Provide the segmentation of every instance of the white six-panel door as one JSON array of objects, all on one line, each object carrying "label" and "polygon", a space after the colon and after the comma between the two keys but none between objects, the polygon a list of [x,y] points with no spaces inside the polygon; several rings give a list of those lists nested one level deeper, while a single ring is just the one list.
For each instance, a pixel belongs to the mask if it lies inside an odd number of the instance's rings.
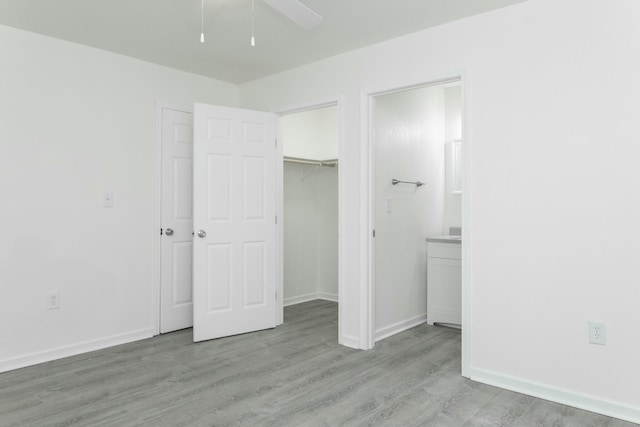
[{"label": "white six-panel door", "polygon": [[276,323],[276,270],[275,247],[276,243],[275,130],[275,114],[215,106],[196,104],[194,110],[194,227],[196,235],[193,240],[194,342],[275,327]]},{"label": "white six-panel door", "polygon": [[161,126],[162,162],[161,225],[161,251],[160,332],[164,333],[191,327],[193,322],[192,292],[193,202],[192,193],[193,175],[193,114],[166,108],[162,108]]}]

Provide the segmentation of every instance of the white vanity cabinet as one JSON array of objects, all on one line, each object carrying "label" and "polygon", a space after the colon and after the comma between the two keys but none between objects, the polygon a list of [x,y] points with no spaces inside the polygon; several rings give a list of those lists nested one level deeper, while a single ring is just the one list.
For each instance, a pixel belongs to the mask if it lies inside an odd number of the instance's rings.
[{"label": "white vanity cabinet", "polygon": [[448,243],[445,238],[427,239],[427,324],[441,323],[461,325],[461,242]]}]

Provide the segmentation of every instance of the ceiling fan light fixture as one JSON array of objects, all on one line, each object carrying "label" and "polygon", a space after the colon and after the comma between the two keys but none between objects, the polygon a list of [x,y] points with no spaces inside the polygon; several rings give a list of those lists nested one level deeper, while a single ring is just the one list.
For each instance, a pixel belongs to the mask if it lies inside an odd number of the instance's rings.
[{"label": "ceiling fan light fixture", "polygon": [[201,0],[201,30],[200,43],[204,43],[204,24],[203,26],[204,20],[204,0]]},{"label": "ceiling fan light fixture", "polygon": [[251,33],[250,46],[255,48],[255,0],[251,0]]}]

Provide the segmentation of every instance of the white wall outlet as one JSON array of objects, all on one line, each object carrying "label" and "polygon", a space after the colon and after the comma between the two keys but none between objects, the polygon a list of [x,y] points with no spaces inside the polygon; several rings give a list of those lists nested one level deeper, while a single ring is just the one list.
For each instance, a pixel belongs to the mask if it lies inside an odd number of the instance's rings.
[{"label": "white wall outlet", "polygon": [[111,192],[105,192],[103,193],[102,202],[102,206],[105,207],[113,207],[113,193]]},{"label": "white wall outlet", "polygon": [[57,291],[54,292],[51,292],[46,294],[45,299],[46,297],[46,306],[48,310],[60,309],[60,293]]},{"label": "white wall outlet", "polygon": [[593,344],[602,345],[606,345],[606,325],[603,323],[588,321],[589,329],[589,343]]}]

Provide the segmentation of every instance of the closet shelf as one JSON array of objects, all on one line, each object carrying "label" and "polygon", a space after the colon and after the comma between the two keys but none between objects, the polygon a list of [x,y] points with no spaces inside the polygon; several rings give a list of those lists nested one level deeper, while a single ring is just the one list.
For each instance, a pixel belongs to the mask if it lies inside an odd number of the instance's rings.
[{"label": "closet shelf", "polygon": [[336,167],[338,163],[338,159],[317,160],[311,159],[292,157],[285,156],[283,159],[285,162],[303,164],[316,166],[331,167]]}]

